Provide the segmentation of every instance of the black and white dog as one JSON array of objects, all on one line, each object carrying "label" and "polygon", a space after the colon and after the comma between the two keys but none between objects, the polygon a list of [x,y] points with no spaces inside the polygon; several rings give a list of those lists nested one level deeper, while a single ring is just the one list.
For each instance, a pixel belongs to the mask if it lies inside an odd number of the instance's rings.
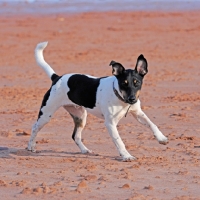
[{"label": "black and white dog", "polygon": [[121,139],[116,127],[120,119],[129,112],[141,123],[145,125],[151,129],[158,142],[162,144],[168,144],[168,139],[160,131],[155,124],[154,125],[141,109],[139,95],[142,86],[143,78],[148,73],[147,62],[143,55],[140,55],[137,60],[136,66],[134,70],[130,69],[125,70],[125,68],[119,63],[111,60],[112,72],[113,76],[97,78],[92,76],[80,74],[66,74],[62,76],[58,76],[50,66],[45,61],[43,57],[43,51],[47,45],[47,42],[43,42],[38,44],[35,50],[35,55],[37,63],[46,73],[52,81],[51,87],[44,96],[36,123],[33,125],[30,140],[28,144],[28,150],[35,152],[35,141],[37,134],[42,128],[46,124],[48,123],[52,116],[58,108],[63,107],[69,112],[73,119],[75,125],[72,137],[80,149],[82,153],[93,153],[81,142],[81,133],[86,123],[87,111],[96,116],[105,120],[105,124],[112,139],[124,161],[129,161],[136,158],[130,155]]}]

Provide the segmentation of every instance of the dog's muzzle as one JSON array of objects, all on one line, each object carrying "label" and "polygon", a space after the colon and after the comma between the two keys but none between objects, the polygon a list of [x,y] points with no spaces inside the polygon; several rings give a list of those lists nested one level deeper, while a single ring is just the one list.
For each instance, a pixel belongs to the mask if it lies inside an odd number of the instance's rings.
[{"label": "dog's muzzle", "polygon": [[132,95],[128,97],[127,103],[131,104],[135,104],[137,101],[136,97]]}]

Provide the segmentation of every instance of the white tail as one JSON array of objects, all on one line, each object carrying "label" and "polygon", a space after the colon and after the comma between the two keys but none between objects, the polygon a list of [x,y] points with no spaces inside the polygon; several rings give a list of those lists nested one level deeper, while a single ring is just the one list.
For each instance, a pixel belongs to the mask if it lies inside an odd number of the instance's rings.
[{"label": "white tail", "polygon": [[37,45],[35,49],[35,56],[37,64],[45,71],[49,78],[51,78],[53,74],[56,74],[52,68],[50,66],[44,59],[43,55],[43,51],[46,47],[48,43],[49,42],[44,42],[37,44]]}]

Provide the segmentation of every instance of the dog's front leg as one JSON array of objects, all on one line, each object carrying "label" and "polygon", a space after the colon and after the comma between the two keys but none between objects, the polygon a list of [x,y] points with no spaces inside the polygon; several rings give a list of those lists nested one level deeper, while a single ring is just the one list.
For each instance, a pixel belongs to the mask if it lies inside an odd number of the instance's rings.
[{"label": "dog's front leg", "polygon": [[127,151],[123,142],[120,136],[119,135],[118,131],[116,127],[116,123],[114,121],[110,120],[106,120],[105,122],[105,126],[106,126],[111,137],[115,145],[116,146],[119,153],[121,155],[123,159],[123,161],[130,161],[136,159],[135,157],[130,155],[128,151]]},{"label": "dog's front leg", "polygon": [[130,111],[135,118],[142,124],[146,126],[151,129],[154,135],[160,144],[162,144],[166,145],[168,142],[168,138],[163,135],[162,133],[155,124],[151,122],[151,121],[144,112],[140,109],[136,111]]}]

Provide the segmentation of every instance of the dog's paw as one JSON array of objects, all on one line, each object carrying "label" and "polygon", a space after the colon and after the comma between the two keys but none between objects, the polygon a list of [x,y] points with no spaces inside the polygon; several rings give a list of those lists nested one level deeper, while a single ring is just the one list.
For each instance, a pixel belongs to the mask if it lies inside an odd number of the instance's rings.
[{"label": "dog's paw", "polygon": [[29,149],[27,146],[26,150],[29,151],[33,152],[34,153],[40,153],[42,152],[35,149]]},{"label": "dog's paw", "polygon": [[80,152],[83,154],[93,154],[94,152],[93,151],[88,149],[85,149]]},{"label": "dog's paw", "polygon": [[123,162],[130,162],[137,159],[137,158],[133,156],[129,156],[127,157],[123,157]]},{"label": "dog's paw", "polygon": [[26,150],[30,151],[34,153],[38,152],[35,150],[37,149],[27,147]]},{"label": "dog's paw", "polygon": [[164,145],[168,144],[168,138],[164,136],[161,132],[159,132],[155,135],[154,135],[158,141],[159,143]]},{"label": "dog's paw", "polygon": [[168,138],[163,135],[162,136],[158,138],[158,142],[161,144],[165,145],[168,144]]},{"label": "dog's paw", "polygon": [[168,139],[166,137],[166,140],[160,141],[159,140],[159,144],[166,145],[169,143]]},{"label": "dog's paw", "polygon": [[35,148],[35,144],[33,144],[29,142],[27,149],[26,147],[27,150],[32,152],[35,153],[37,152]]}]

